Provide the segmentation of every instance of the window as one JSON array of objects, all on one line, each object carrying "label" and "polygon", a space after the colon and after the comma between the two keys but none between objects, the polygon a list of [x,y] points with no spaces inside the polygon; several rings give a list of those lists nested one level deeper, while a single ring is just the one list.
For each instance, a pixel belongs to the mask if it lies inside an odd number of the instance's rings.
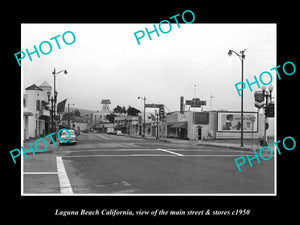
[{"label": "window", "polygon": [[40,100],[36,100],[36,109],[37,111],[41,110]]}]

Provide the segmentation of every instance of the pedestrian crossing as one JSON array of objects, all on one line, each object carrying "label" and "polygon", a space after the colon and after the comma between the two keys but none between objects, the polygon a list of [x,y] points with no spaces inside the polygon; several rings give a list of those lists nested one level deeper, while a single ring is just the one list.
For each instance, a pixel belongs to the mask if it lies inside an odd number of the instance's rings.
[{"label": "pedestrian crossing", "polygon": [[89,143],[73,145],[66,146],[62,146],[61,149],[62,151],[66,151],[73,150],[71,151],[84,150],[90,150],[95,149],[99,150],[106,149],[131,149],[140,148],[140,146],[138,144],[134,143],[125,143],[121,142],[115,143],[102,143],[96,142],[98,143]]}]

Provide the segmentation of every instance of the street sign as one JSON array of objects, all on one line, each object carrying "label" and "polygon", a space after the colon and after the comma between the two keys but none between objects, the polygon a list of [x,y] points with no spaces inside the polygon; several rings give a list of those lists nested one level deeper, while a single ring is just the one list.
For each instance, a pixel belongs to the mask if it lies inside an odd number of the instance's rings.
[{"label": "street sign", "polygon": [[101,104],[111,104],[110,100],[108,99],[102,99],[101,102]]},{"label": "street sign", "polygon": [[269,103],[265,109],[266,111],[266,116],[272,118],[274,117],[274,103]]},{"label": "street sign", "polygon": [[180,113],[183,114],[184,112],[184,98],[182,95],[180,98]]},{"label": "street sign", "polygon": [[200,101],[200,105],[203,106],[201,105],[206,106],[206,101]]},{"label": "street sign", "polygon": [[264,99],[263,92],[261,91],[257,91],[254,93],[255,103],[255,107],[259,109],[263,107],[264,105]]},{"label": "street sign", "polygon": [[165,117],[165,114],[164,105],[161,104],[159,108],[159,116],[161,120]]},{"label": "street sign", "polygon": [[145,104],[145,108],[160,108],[161,104]]},{"label": "street sign", "polygon": [[189,105],[193,108],[199,108],[203,105],[206,105],[206,101],[200,101],[200,99],[198,98],[194,98],[191,100],[186,100],[186,105]]}]

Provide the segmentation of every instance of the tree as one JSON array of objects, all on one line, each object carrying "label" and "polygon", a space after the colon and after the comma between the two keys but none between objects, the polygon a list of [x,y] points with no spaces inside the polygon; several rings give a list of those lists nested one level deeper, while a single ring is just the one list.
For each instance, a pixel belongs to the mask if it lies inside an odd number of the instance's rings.
[{"label": "tree", "polygon": [[123,105],[121,112],[121,113],[126,114],[127,114],[127,111],[125,107]]},{"label": "tree", "polygon": [[127,110],[127,115],[133,116],[137,116],[138,114],[138,113],[142,112],[141,111],[133,107],[131,107],[130,104]]},{"label": "tree", "polygon": [[62,116],[62,120],[68,120],[68,115],[71,119],[74,115],[73,112],[68,113],[70,114],[66,113]]},{"label": "tree", "polygon": [[106,115],[106,119],[111,123],[114,123],[115,114],[111,113],[111,114]]},{"label": "tree", "polygon": [[114,114],[115,113],[121,113],[122,109],[122,107],[118,105],[113,109]]},{"label": "tree", "polygon": [[127,111],[125,107],[124,106],[122,107],[118,105],[113,109],[114,114],[115,113],[123,114],[127,114]]},{"label": "tree", "polygon": [[74,112],[74,116],[82,117],[81,116],[80,111],[79,110],[75,110]]}]

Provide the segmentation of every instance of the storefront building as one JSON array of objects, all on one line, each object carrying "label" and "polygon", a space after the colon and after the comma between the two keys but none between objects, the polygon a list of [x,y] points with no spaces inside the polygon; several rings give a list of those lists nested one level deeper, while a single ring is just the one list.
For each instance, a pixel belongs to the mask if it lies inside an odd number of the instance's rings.
[{"label": "storefront building", "polygon": [[[241,113],[237,111],[208,111],[200,112],[186,111],[182,114],[178,111],[167,113],[166,122],[167,132],[166,137],[193,140],[201,140],[224,139],[239,139],[241,135]],[[244,139],[258,138],[262,138],[264,134],[264,114],[260,114],[256,112],[244,112],[243,117],[244,135]],[[269,126],[268,135],[274,137],[274,121],[269,119]]]}]

